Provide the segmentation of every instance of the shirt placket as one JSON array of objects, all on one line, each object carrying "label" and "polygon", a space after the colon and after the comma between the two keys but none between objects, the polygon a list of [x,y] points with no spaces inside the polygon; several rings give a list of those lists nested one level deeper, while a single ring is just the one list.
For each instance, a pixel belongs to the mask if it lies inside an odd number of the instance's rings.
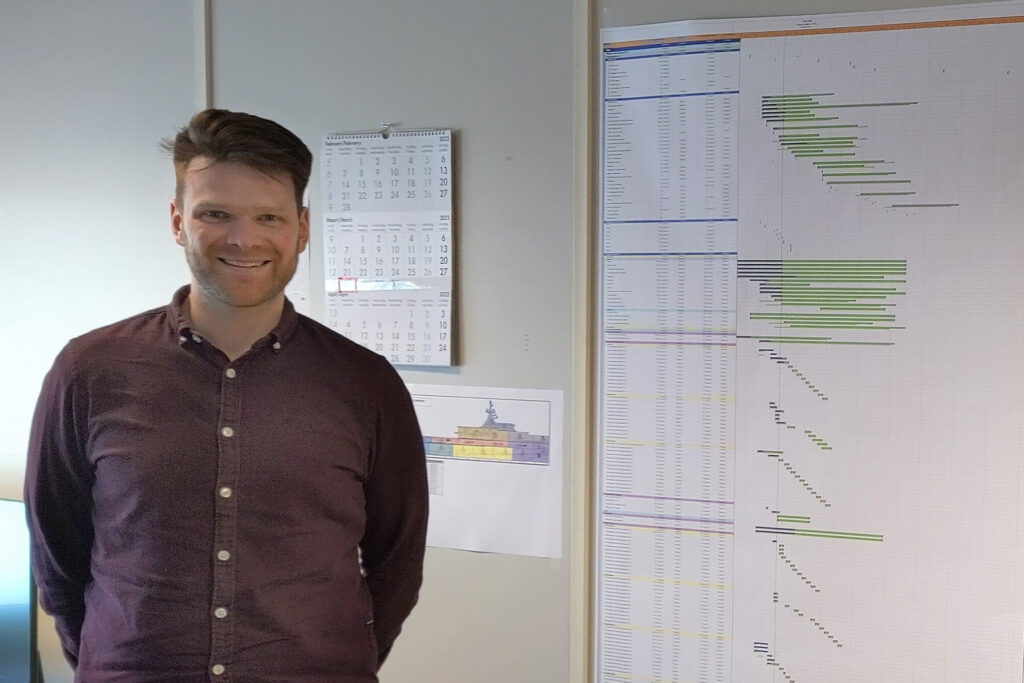
[{"label": "shirt placket", "polygon": [[234,610],[238,507],[239,495],[245,493],[238,490],[241,453],[240,442],[241,393],[237,367],[230,365],[221,370],[220,389],[220,412],[217,427],[217,481],[215,493],[213,564],[213,589],[208,618],[211,622],[211,654],[209,664],[210,680],[231,681]]}]

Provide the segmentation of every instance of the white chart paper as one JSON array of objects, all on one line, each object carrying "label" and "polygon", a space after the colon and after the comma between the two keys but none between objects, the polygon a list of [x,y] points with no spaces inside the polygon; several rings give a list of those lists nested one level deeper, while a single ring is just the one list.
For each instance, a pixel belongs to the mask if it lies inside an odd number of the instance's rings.
[{"label": "white chart paper", "polygon": [[1024,22],[1024,4],[1015,2],[900,12],[687,23],[605,30],[603,38],[600,422],[595,678],[599,681],[829,682],[1024,681],[1024,232],[1019,228],[1024,202]]},{"label": "white chart paper", "polygon": [[429,545],[455,549],[557,558],[561,556],[562,500],[562,391],[408,384],[424,438],[430,489]]},{"label": "white chart paper", "polygon": [[321,156],[325,282],[325,321],[331,328],[386,357],[395,365],[450,366],[453,265],[452,228],[452,151],[450,130],[394,132],[385,137],[381,134],[337,134],[325,136]]}]

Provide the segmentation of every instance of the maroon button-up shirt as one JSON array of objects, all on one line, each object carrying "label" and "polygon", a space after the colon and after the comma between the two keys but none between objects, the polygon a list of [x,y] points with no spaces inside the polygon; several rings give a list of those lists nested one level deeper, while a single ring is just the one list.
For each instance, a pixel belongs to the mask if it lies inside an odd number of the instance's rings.
[{"label": "maroon button-up shirt", "polygon": [[295,311],[288,302],[277,328],[234,362],[191,330],[181,308],[187,286],[168,305],[73,339],[59,355],[44,382],[31,432],[25,492],[29,513],[37,585],[42,606],[55,617],[65,653],[76,669],[76,680],[97,683],[112,681],[357,682],[370,682],[417,599],[422,573],[428,498],[422,440],[408,393],[395,370],[383,359]]}]

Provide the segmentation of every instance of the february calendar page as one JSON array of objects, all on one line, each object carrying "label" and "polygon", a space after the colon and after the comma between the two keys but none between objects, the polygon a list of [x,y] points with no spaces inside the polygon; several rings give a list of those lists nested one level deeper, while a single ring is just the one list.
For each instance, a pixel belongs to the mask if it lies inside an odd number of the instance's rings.
[{"label": "february calendar page", "polygon": [[452,159],[450,130],[379,133],[335,134],[324,137],[321,159],[323,237],[326,281],[325,320],[336,331],[388,358],[392,364],[442,366],[451,365],[452,217]]}]

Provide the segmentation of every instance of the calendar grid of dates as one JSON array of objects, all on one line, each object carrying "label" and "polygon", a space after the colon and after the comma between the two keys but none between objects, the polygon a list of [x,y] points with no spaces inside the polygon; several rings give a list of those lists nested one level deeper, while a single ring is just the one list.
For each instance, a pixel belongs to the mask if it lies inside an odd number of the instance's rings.
[{"label": "calendar grid of dates", "polygon": [[451,365],[451,293],[453,277],[451,131],[394,132],[386,138],[379,134],[341,134],[325,136],[321,164],[325,282],[325,320],[331,328],[389,359],[394,365]]}]

